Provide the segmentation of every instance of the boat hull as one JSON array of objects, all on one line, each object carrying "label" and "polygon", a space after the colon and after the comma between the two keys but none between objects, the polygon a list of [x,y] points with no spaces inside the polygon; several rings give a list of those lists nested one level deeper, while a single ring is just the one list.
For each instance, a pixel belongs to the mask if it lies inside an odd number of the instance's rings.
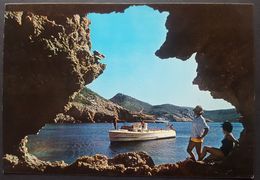
[{"label": "boat hull", "polygon": [[110,130],[109,133],[109,137],[111,142],[117,142],[136,141],[142,141],[159,139],[174,138],[176,137],[176,131],[174,130],[148,130],[140,132],[131,131],[125,130]]}]

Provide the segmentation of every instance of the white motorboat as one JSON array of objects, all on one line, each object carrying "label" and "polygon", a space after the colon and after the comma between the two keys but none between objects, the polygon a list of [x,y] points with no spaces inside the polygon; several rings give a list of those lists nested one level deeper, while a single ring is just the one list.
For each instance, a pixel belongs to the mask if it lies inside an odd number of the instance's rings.
[{"label": "white motorboat", "polygon": [[169,123],[169,121],[168,121],[164,118],[158,118],[153,122],[158,123]]},{"label": "white motorboat", "polygon": [[109,137],[111,142],[115,142],[134,141],[142,141],[160,139],[170,138],[174,138],[176,137],[176,133],[175,129],[171,128],[167,129],[163,129],[155,130],[157,129],[152,130],[151,128],[150,131],[147,127],[147,123],[144,123],[144,127],[139,123],[135,123],[132,127],[132,129],[128,129],[110,130],[109,133]]}]

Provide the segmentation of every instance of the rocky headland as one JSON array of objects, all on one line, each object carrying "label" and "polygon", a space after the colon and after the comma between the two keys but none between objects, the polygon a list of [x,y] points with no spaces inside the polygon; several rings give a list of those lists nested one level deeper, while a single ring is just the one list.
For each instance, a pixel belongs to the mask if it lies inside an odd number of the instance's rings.
[{"label": "rocky headland", "polygon": [[60,114],[58,114],[54,120],[54,122],[59,123],[76,123],[74,122],[81,123],[88,123],[103,122],[107,122],[112,123],[115,118],[122,120],[129,121],[134,121],[134,117],[133,116],[129,111],[122,107],[100,96],[86,87],[84,87],[80,92],[76,94],[74,98],[68,103],[66,111]]},{"label": "rocky headland", "polygon": [[[109,100],[121,106],[130,111],[143,111],[143,113],[150,115],[152,115],[157,118],[164,118],[171,121],[183,122],[192,121],[192,120],[194,116],[193,109],[192,107],[188,107],[178,106],[170,104],[154,105],[141,101],[130,96],[122,94],[123,93],[119,93]],[[204,116],[208,122],[221,122],[225,121],[238,122],[238,120],[240,116],[235,109],[227,109],[223,110],[204,110]]]},{"label": "rocky headland", "polygon": [[[214,98],[222,98],[234,105],[244,118],[240,120],[245,128],[240,137],[240,147],[229,157],[219,164],[208,165],[184,161],[180,163],[163,165],[153,167],[149,164],[138,163],[139,171],[134,167],[126,168],[126,165],[115,165],[124,163],[119,161],[107,160],[104,156],[81,158],[72,166],[61,162],[51,162],[40,161],[27,152],[23,147],[25,136],[36,132],[45,124],[53,121],[56,114],[70,108],[68,103],[85,85],[90,83],[102,73],[105,67],[91,51],[89,22],[85,14],[92,12],[102,13],[121,12],[132,4],[114,5],[76,4],[50,5],[38,4],[24,5],[14,5],[10,4],[6,6],[5,19],[3,78],[3,113],[4,161],[5,173],[12,172],[35,172],[40,173],[57,172],[65,173],[65,169],[74,168],[73,173],[80,169],[87,174],[109,175],[105,172],[111,171],[115,174],[125,168],[130,170],[122,170],[126,175],[129,171],[132,177],[140,172],[152,172],[151,175],[156,175],[157,169],[155,173],[149,170],[158,167],[158,175],[168,175],[177,176],[179,171],[173,171],[177,168],[182,172],[180,176],[228,176],[253,177],[254,151],[254,127],[253,123],[255,94],[254,83],[254,72],[253,15],[253,5],[229,5],[225,4],[207,5],[201,4],[197,5],[177,4],[170,5],[150,4],[148,5],[156,10],[169,12],[166,24],[168,31],[166,39],[160,49],[156,52],[157,56],[163,59],[173,57],[186,60],[195,52],[198,66],[197,73],[193,83],[198,85],[201,90],[208,90]],[[43,171],[38,171],[38,167],[43,167]],[[112,163],[106,167],[106,162]],[[18,146],[22,139],[22,145]],[[97,166],[95,162],[101,162]]]},{"label": "rocky headland", "polygon": [[122,121],[131,122],[139,122],[143,119],[147,120],[155,120],[153,116],[144,113],[134,112],[127,109],[111,101],[104,98],[86,87],[84,87],[80,92],[76,94],[72,100],[67,104],[67,108],[64,112],[57,114],[54,120],[55,123],[103,123],[105,122],[112,123],[115,118],[118,122]]}]

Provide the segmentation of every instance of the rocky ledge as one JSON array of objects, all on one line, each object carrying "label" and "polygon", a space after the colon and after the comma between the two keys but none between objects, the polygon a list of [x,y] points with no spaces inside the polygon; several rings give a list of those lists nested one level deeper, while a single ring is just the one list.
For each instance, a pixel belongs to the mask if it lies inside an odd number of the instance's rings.
[{"label": "rocky ledge", "polygon": [[219,165],[212,163],[211,164],[203,162],[195,162],[191,160],[187,160],[173,164],[167,164],[155,165],[151,157],[145,152],[131,152],[119,154],[112,158],[108,158],[107,156],[99,154],[92,156],[85,156],[79,157],[73,164],[68,164],[63,161],[57,161],[53,162],[45,161],[39,159],[33,155],[29,153],[26,145],[28,141],[26,136],[20,143],[19,154],[18,156],[6,154],[3,158],[5,173],[24,173],[43,174],[41,173],[50,174],[60,173],[65,174],[84,174],[92,176],[139,176],[215,176],[234,176],[232,170],[227,174],[223,174]]}]

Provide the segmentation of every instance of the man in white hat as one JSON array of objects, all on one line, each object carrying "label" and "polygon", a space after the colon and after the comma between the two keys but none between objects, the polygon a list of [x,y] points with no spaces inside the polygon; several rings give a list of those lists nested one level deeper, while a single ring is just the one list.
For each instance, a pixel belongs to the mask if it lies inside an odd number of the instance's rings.
[{"label": "man in white hat", "polygon": [[201,159],[202,147],[203,140],[204,138],[207,134],[209,130],[209,127],[206,122],[203,116],[202,117],[203,111],[202,107],[198,105],[193,109],[195,116],[192,122],[192,128],[191,135],[187,149],[187,151],[189,154],[191,159],[196,160],[194,153],[192,151],[195,146],[196,150],[196,151],[198,155],[198,160],[200,160]]}]

